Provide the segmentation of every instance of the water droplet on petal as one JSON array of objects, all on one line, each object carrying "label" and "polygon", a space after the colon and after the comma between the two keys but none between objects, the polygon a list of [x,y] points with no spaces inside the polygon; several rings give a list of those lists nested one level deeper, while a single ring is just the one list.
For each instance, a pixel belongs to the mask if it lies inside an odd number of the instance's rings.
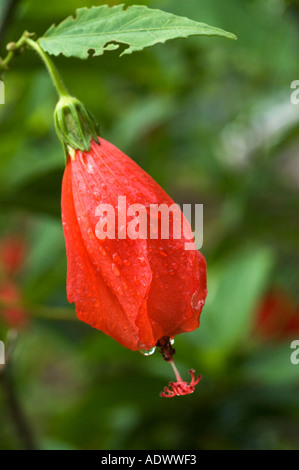
[{"label": "water droplet on petal", "polygon": [[125,260],[124,263],[124,265],[128,267],[131,266],[131,262],[129,260]]},{"label": "water droplet on petal", "polygon": [[115,263],[112,263],[112,271],[116,276],[120,276],[120,272],[118,268]]},{"label": "water droplet on petal", "polygon": [[94,170],[92,165],[89,161],[87,164],[87,168],[86,168],[88,173],[93,173]]},{"label": "water droplet on petal", "polygon": [[196,290],[198,291],[195,291],[191,298],[191,307],[195,310],[201,310],[204,304],[204,300],[202,297],[202,293],[200,289]]},{"label": "water droplet on petal", "polygon": [[146,264],[146,261],[144,257],[138,257],[139,262],[140,260],[140,264],[142,267],[146,266],[147,262]]},{"label": "water droplet on petal", "polygon": [[82,153],[81,156],[81,160],[83,164],[83,165],[87,165],[87,157],[85,153]]},{"label": "water droplet on petal", "polygon": [[156,348],[154,347],[148,350],[139,350],[140,353],[145,356],[149,356],[153,354],[154,353]]},{"label": "water droplet on petal", "polygon": [[123,263],[122,259],[121,258],[118,253],[114,253],[112,256],[113,261],[119,265],[122,265]]},{"label": "water droplet on petal", "polygon": [[166,252],[165,253],[165,249],[164,251],[161,247],[159,247],[159,251],[162,256],[167,257],[168,256]]},{"label": "water droplet on petal", "polygon": [[101,246],[99,246],[99,251],[103,256],[107,256],[105,255],[107,254],[105,249]]}]

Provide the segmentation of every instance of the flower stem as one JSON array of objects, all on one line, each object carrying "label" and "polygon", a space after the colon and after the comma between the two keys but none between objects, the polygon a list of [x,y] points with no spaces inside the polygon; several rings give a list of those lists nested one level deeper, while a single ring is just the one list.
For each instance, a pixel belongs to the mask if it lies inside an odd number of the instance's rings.
[{"label": "flower stem", "polygon": [[63,97],[70,96],[57,70],[53,62],[40,46],[38,42],[31,39],[27,37],[24,42],[28,45],[38,53],[40,57],[43,61],[46,66],[51,78],[54,85],[60,98]]},{"label": "flower stem", "polygon": [[32,39],[33,34],[25,31],[21,37],[17,42],[8,44],[7,46],[8,52],[7,56],[3,59],[0,58],[0,72],[8,69],[10,63],[14,56],[26,45],[32,49],[36,51],[45,64],[54,85],[60,98],[70,96],[55,66],[53,62],[45,51],[41,47],[38,42]]},{"label": "flower stem", "polygon": [[77,321],[77,317],[73,308],[67,307],[61,307],[33,304],[11,300],[7,301],[3,301],[3,299],[0,299],[0,308],[6,309],[15,308],[20,308],[27,312],[30,312],[30,316],[39,318],[43,318],[52,320],[73,321]]},{"label": "flower stem", "polygon": [[27,36],[31,35],[31,34],[25,31],[19,40],[16,42],[9,43],[7,46],[8,53],[6,57],[4,59],[0,58],[0,71],[2,71],[7,70],[10,63],[13,58],[18,51],[24,46],[25,40]]},{"label": "flower stem", "polygon": [[39,305],[32,305],[28,307],[28,309],[33,317],[47,319],[51,320],[66,321],[77,321],[78,319],[75,313],[74,309],[70,308],[58,307],[54,307]]},{"label": "flower stem", "polygon": [[177,368],[174,362],[173,358],[171,358],[168,362],[170,363],[175,374],[177,381],[178,382],[183,382],[183,381]]}]

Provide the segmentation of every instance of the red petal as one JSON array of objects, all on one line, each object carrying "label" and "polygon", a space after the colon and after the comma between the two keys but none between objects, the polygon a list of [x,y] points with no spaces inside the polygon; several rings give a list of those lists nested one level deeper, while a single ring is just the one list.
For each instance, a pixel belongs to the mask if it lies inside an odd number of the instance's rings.
[{"label": "red petal", "polygon": [[95,228],[98,222],[96,211],[99,204],[107,203],[116,208],[119,196],[126,196],[127,207],[132,204],[140,203],[148,207],[152,204],[166,203],[168,205],[175,204],[158,184],[133,161],[110,143],[100,139],[101,145],[92,142],[90,152],[76,151],[75,158],[69,160],[64,177],[62,195],[62,208],[68,260],[68,299],[76,303],[78,316],[85,321],[108,334],[125,346],[131,349],[147,349],[154,346],[161,336],[173,336],[184,331],[190,331],[198,327],[199,317],[206,295],[206,271],[204,258],[196,250],[187,252],[184,248],[185,239],[177,240],[110,239],[100,240],[95,236]]},{"label": "red petal", "polygon": [[[115,276],[111,268],[113,250],[107,248],[107,260],[99,249],[101,242],[95,237],[87,240],[89,223],[83,206],[76,212],[73,199],[72,174],[71,162],[69,161],[65,170],[62,189],[62,216],[66,245],[68,264],[67,291],[69,302],[75,302],[78,317],[83,321],[111,336],[121,344],[130,349],[135,350],[152,347],[154,343],[151,332],[151,328],[147,321],[142,335],[135,323],[138,312],[147,309],[143,301],[147,294],[147,286],[139,285],[144,292],[140,296],[132,295],[129,307],[122,298],[118,289],[121,285],[124,290],[124,279],[128,278],[127,282],[132,284],[133,280],[128,280],[132,269],[125,267],[128,272],[126,276]],[[117,243],[117,241],[109,240],[109,242]],[[131,291],[132,285],[127,289]],[[82,200],[84,205],[85,196]]]}]

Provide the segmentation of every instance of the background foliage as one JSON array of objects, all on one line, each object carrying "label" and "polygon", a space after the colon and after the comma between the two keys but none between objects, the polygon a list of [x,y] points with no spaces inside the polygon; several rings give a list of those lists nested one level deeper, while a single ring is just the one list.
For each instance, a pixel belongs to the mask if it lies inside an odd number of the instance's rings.
[{"label": "background foliage", "polygon": [[[158,394],[173,376],[170,367],[156,354],[148,358],[125,349],[108,337],[75,319],[74,309],[67,303],[65,290],[66,258],[60,216],[60,190],[64,164],[63,152],[55,134],[52,115],[56,100],[55,91],[38,57],[31,50],[18,57],[5,77],[6,103],[0,107],[1,136],[0,167],[0,234],[2,238],[13,233],[21,234],[26,244],[25,260],[17,278],[30,318],[25,327],[20,329],[11,358],[9,386],[0,387],[0,446],[3,450],[30,447],[49,449],[256,449],[299,448],[299,367],[290,363],[290,341],[299,338],[298,324],[286,332],[282,327],[289,303],[298,317],[299,239],[298,233],[299,137],[299,107],[290,103],[290,83],[299,78],[297,54],[299,35],[299,5],[297,1],[269,0],[144,0],[140,1],[54,0],[47,2],[20,0],[8,21],[0,52],[4,56],[6,42],[18,39],[25,29],[42,35],[53,22],[57,23],[80,7],[105,4],[141,4],[189,17],[233,32],[238,36],[238,42],[217,38],[198,38],[180,39],[120,58],[118,50],[84,61],[59,57],[55,61],[68,87],[99,119],[103,136],[129,155],[158,181],[177,203],[204,203],[204,244],[202,250],[208,262],[208,297],[199,330],[176,338],[177,364],[183,376],[191,366],[204,375],[197,391],[189,397],[164,400]],[[269,292],[282,293],[286,300],[276,313],[276,337],[260,330],[256,320],[258,307]],[[14,415],[15,408],[26,416],[25,431]],[[0,338],[6,340],[12,332],[2,320]]]}]

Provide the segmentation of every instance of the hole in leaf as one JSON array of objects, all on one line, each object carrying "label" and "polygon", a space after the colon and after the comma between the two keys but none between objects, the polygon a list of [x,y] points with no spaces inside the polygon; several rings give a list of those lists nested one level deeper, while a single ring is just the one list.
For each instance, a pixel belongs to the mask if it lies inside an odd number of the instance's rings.
[{"label": "hole in leaf", "polygon": [[87,52],[88,52],[88,57],[92,57],[96,54],[96,50],[93,48],[89,48]]},{"label": "hole in leaf", "polygon": [[110,41],[108,41],[103,47],[104,51],[113,51],[119,48],[120,56],[122,52],[130,46],[129,44],[118,41],[112,40]]},{"label": "hole in leaf", "polygon": [[104,50],[110,51],[115,50],[119,48],[120,44],[114,41],[110,41],[105,44],[103,48],[104,48]]}]

